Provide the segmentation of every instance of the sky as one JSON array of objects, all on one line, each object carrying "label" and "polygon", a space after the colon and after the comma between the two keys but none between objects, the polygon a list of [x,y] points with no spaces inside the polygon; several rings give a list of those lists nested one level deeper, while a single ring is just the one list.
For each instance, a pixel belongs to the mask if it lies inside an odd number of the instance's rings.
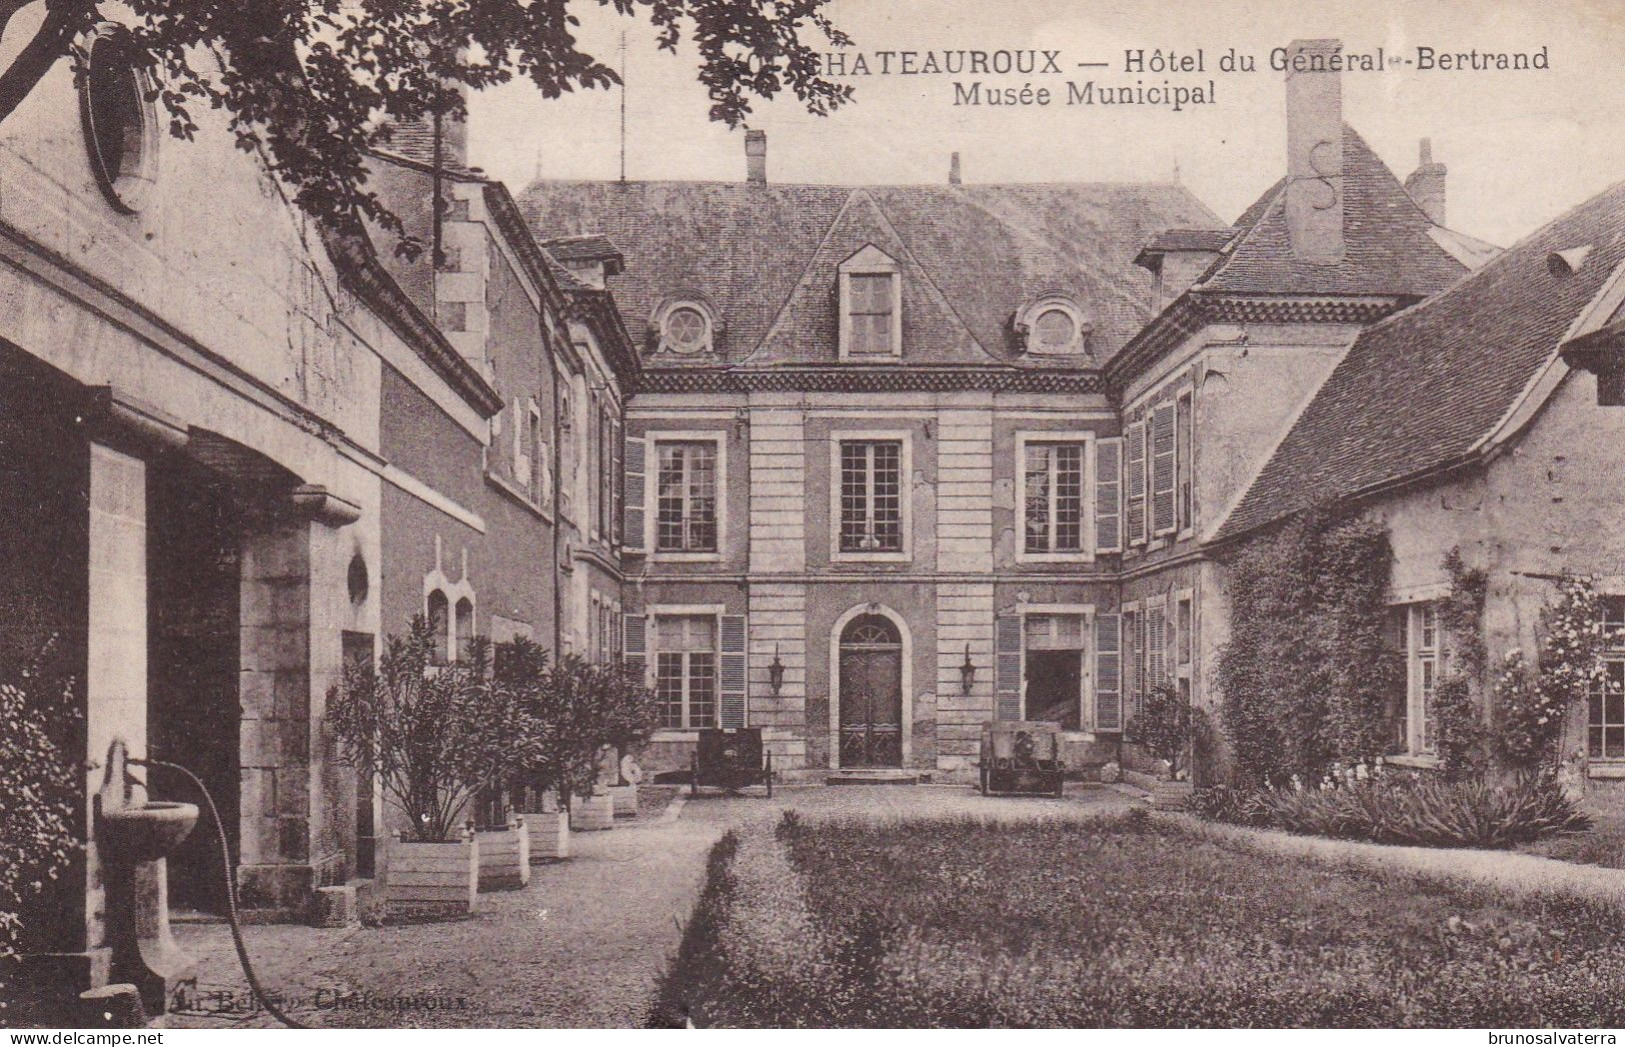
[{"label": "sky", "polygon": [[[1419,139],[1431,137],[1434,159],[1448,165],[1449,226],[1504,247],[1625,176],[1625,0],[1381,0],[1358,3],[1242,0],[1024,0],[831,0],[831,16],[873,65],[878,51],[1059,50],[1062,75],[875,75],[846,78],[856,88],[854,101],[828,117],[811,117],[790,97],[756,105],[748,124],[768,134],[768,178],[779,183],[894,184],[944,182],[951,152],[960,152],[965,182],[1179,181],[1228,222],[1285,172],[1285,74],[1268,69],[1269,52],[1299,38],[1338,38],[1349,52],[1415,60],[1418,46],[1441,52],[1547,52],[1547,70],[1419,71],[1414,65],[1343,75],[1343,115],[1402,179],[1416,166]],[[744,178],[743,133],[709,121],[693,47],[658,53],[647,23],[619,16],[595,0],[573,0],[582,45],[606,62],[618,65],[621,33],[626,32],[626,174],[629,179],[739,180]],[[616,179],[621,167],[620,96],[614,88],[546,100],[526,84],[513,83],[475,96],[470,105],[470,161],[519,190],[537,177]],[[1213,104],[1186,107],[1066,105],[1066,83],[1156,87],[1165,79],[1178,86],[1214,86]],[[1055,96],[1049,106],[999,107],[955,105],[955,84],[980,80],[984,87],[1049,87]],[[1125,51],[1203,55],[1203,73],[1128,72]],[[1230,50],[1257,59],[1254,73],[1225,73],[1217,65]]]}]

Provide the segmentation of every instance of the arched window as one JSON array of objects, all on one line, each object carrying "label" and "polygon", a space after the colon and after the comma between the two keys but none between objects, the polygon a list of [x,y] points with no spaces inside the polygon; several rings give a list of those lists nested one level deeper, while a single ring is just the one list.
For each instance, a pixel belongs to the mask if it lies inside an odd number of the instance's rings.
[{"label": "arched window", "polygon": [[428,626],[433,640],[432,657],[434,664],[443,665],[449,661],[448,652],[450,617],[448,599],[442,591],[437,589],[430,592],[427,598],[427,616]]},{"label": "arched window", "polygon": [[96,180],[110,203],[120,212],[133,213],[140,209],[150,191],[156,175],[157,127],[151,103],[147,101],[148,77],[132,63],[125,31],[106,25],[95,32],[87,48],[87,66],[80,84],[80,108],[85,141]]},{"label": "arched window", "polygon": [[843,648],[869,647],[900,647],[901,637],[896,625],[891,619],[884,615],[876,614],[864,614],[853,619],[842,632],[840,643]]},{"label": "arched window", "polygon": [[471,601],[465,597],[458,600],[455,610],[455,629],[457,660],[467,660],[470,654],[470,647],[474,634],[474,609]]}]

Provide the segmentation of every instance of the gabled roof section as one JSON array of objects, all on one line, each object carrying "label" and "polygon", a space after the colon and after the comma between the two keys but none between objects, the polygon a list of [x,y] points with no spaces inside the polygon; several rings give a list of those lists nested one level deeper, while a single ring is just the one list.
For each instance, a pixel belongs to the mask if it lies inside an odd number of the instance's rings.
[{"label": "gabled roof section", "polygon": [[898,260],[905,271],[903,363],[1055,368],[1057,361],[1030,362],[1014,353],[1009,320],[1029,296],[1059,290],[1073,294],[1091,315],[1093,359],[1074,366],[1097,367],[1152,316],[1151,276],[1132,265],[1135,253],[1166,228],[1223,228],[1223,224],[1185,189],[1174,185],[1099,184],[875,186],[863,187],[733,183],[541,181],[520,196],[526,214],[541,239],[600,232],[625,251],[626,273],[615,281],[616,298],[629,329],[640,335],[664,298],[685,288],[703,293],[722,315],[719,351],[730,365],[755,367],[837,365],[836,265],[869,242]]},{"label": "gabled roof section", "polygon": [[1436,227],[1354,129],[1343,124],[1344,218],[1345,257],[1335,266],[1300,261],[1292,252],[1285,212],[1286,181],[1280,181],[1243,214],[1237,225],[1237,236],[1226,253],[1194,287],[1200,291],[1231,294],[1311,294],[1321,296],[1406,296],[1420,298],[1436,293],[1463,275],[1468,268],[1428,234]]},{"label": "gabled roof section", "polygon": [[[1247,533],[1320,500],[1366,494],[1470,462],[1489,450],[1508,418],[1533,416],[1527,401],[1554,386],[1540,381],[1552,365],[1559,347],[1625,261],[1625,184],[1620,184],[1562,216],[1434,298],[1384,320],[1361,334],[1298,420],[1215,536],[1221,541]],[[1553,252],[1592,246],[1579,269],[1566,273],[1549,261]]]}]

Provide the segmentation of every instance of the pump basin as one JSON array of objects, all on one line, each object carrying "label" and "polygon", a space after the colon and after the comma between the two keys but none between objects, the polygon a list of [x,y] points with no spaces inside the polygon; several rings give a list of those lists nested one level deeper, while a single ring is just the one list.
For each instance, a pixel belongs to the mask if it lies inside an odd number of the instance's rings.
[{"label": "pump basin", "polygon": [[99,853],[104,861],[124,863],[150,862],[165,857],[186,838],[198,820],[199,810],[195,804],[176,802],[151,801],[100,813],[96,839]]}]

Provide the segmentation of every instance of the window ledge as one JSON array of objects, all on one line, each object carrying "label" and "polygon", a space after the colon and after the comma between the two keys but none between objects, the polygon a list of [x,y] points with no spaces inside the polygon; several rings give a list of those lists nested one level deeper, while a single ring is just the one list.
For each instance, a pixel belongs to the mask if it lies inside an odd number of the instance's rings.
[{"label": "window ledge", "polygon": [[516,485],[494,472],[486,469],[484,476],[487,484],[517,503],[532,514],[549,523],[553,522],[552,514],[537,504],[523,491]]},{"label": "window ledge", "polygon": [[1384,765],[1409,769],[1420,769],[1431,770],[1440,768],[1440,761],[1438,756],[1418,754],[1399,754],[1384,756]]},{"label": "window ledge", "polygon": [[724,556],[719,552],[688,552],[666,551],[647,554],[651,561],[657,563],[694,563],[721,562]]},{"label": "window ledge", "polygon": [[870,562],[907,563],[912,561],[912,554],[908,552],[838,552],[831,556],[832,562]]},{"label": "window ledge", "polygon": [[698,740],[700,732],[698,728],[690,729],[680,729],[662,728],[656,730],[651,737],[651,741],[656,743],[663,742],[693,742]]},{"label": "window ledge", "polygon": [[1594,779],[1625,779],[1625,761],[1613,760],[1606,761],[1592,760],[1587,764],[1587,777]]},{"label": "window ledge", "polygon": [[1096,557],[1092,554],[1084,552],[1052,553],[1024,553],[1018,553],[1016,560],[1017,564],[1051,564],[1092,563]]}]

